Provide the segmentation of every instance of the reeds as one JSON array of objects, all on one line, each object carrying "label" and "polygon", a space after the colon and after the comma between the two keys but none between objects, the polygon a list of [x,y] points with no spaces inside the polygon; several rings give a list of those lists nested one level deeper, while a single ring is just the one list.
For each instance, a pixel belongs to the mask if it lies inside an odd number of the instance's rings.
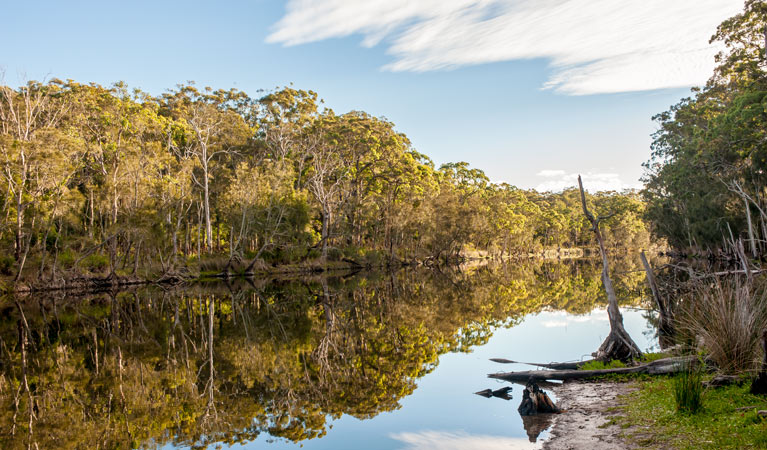
[{"label": "reeds", "polygon": [[677,411],[681,412],[694,414],[702,408],[702,392],[703,390],[701,370],[688,367],[674,378],[673,385],[675,399]]},{"label": "reeds", "polygon": [[765,296],[765,286],[752,284],[738,279],[722,281],[716,278],[713,282],[702,283],[694,289],[692,294],[683,305],[680,325],[694,340],[698,350],[704,352],[710,360],[714,362],[721,371],[727,373],[741,373],[752,372],[758,369],[761,354],[760,337],[767,324],[767,300]]}]

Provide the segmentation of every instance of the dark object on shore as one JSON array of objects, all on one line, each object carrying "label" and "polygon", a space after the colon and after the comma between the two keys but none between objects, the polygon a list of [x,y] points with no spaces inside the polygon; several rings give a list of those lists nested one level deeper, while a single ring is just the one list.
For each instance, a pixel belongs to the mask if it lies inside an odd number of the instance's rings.
[{"label": "dark object on shore", "polygon": [[523,398],[518,410],[521,416],[526,416],[544,413],[560,413],[561,411],[541,388],[533,382],[529,382],[526,386],[523,392]]},{"label": "dark object on shore", "polygon": [[699,362],[696,356],[688,356],[686,357],[677,357],[660,359],[649,363],[631,367],[609,369],[591,370],[543,370],[497,373],[488,375],[488,377],[513,382],[539,381],[546,380],[558,380],[583,379],[612,374],[621,374],[644,373],[652,375],[667,374],[676,373],[694,366]]},{"label": "dark object on shore", "polygon": [[506,387],[495,390],[486,389],[482,391],[475,392],[475,394],[488,398],[494,397],[501,398],[505,400],[510,400],[513,398],[510,393],[512,389],[511,387]]},{"label": "dark object on shore", "polygon": [[762,395],[767,395],[767,330],[765,330],[762,335],[762,346],[764,358],[761,369],[756,379],[753,380],[750,390],[751,394]]},{"label": "dark object on shore", "polygon": [[710,380],[702,383],[704,387],[708,388],[713,387],[713,388],[720,387],[728,386],[733,384],[742,385],[746,381],[743,377],[734,375],[717,375]]}]

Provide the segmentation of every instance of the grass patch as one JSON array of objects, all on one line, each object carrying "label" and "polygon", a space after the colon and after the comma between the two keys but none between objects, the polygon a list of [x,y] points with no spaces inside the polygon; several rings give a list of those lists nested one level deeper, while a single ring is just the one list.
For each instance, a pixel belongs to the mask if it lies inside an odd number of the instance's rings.
[{"label": "grass patch", "polygon": [[644,353],[641,359],[642,364],[643,363],[647,363],[666,358],[672,357],[672,355],[668,353],[660,352],[656,352],[658,353]]},{"label": "grass patch", "polygon": [[[760,449],[767,448],[767,420],[756,415],[756,409],[767,409],[767,399],[750,394],[747,386],[732,386],[702,391],[703,406],[697,414],[684,414],[677,411],[674,393],[674,377],[656,377],[637,384],[639,389],[626,397],[627,403],[623,410],[624,415],[618,420],[624,425],[637,428],[626,430],[627,437],[637,443],[641,440],[643,446],[660,448],[697,449]],[[753,406],[756,408],[736,412],[736,408]]]},{"label": "grass patch", "polygon": [[579,367],[579,370],[601,370],[619,368],[624,368],[628,366],[624,363],[619,360],[612,360],[608,362],[598,361],[591,361]]}]

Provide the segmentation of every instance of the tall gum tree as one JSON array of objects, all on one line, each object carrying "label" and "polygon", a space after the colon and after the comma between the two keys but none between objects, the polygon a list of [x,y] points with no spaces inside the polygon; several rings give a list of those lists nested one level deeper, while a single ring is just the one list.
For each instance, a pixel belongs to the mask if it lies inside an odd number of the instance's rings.
[{"label": "tall gum tree", "polygon": [[[3,173],[7,181],[9,190],[15,200],[15,219],[14,256],[17,261],[21,258],[25,210],[30,200],[26,197],[30,174],[29,157],[29,147],[38,131],[56,127],[67,109],[68,103],[59,101],[61,92],[61,82],[55,79],[46,84],[35,81],[31,81],[15,90],[5,85],[0,85],[0,129],[3,137],[0,141],[0,151],[2,155]],[[0,76],[0,82],[4,77]]]},{"label": "tall gum tree", "polygon": [[213,250],[213,232],[211,218],[211,194],[210,190],[212,165],[217,157],[226,154],[232,155],[242,148],[253,134],[253,130],[235,109],[236,100],[243,94],[237,91],[214,90],[207,88],[201,91],[192,86],[183,86],[163,96],[163,106],[168,113],[183,129],[182,139],[170,139],[169,143],[180,158],[194,160],[199,170],[199,175],[192,172],[193,182],[202,189],[202,205],[205,224],[205,238],[207,251]]}]

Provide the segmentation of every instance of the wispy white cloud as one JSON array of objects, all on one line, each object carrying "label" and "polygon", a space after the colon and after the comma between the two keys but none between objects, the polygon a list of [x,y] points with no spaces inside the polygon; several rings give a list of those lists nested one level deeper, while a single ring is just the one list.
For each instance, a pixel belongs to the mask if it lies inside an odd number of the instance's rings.
[{"label": "wispy white cloud", "polygon": [[704,84],[713,67],[713,57],[718,49],[708,44],[708,40],[722,20],[738,12],[743,7],[740,0],[420,0],[289,0],[285,16],[276,24],[266,42],[296,45],[337,37],[361,35],[363,46],[373,46],[384,42],[394,60],[384,68],[394,71],[424,71],[503,61],[542,58],[549,60],[554,71],[544,87],[568,94],[588,94],[636,91]]},{"label": "wispy white cloud", "polygon": [[[643,186],[638,182],[631,183],[623,181],[618,173],[604,172],[588,172],[581,174],[585,190],[590,192],[607,191],[622,191],[628,189],[639,189]],[[554,170],[549,169],[538,172],[536,175],[545,179],[534,188],[540,192],[558,192],[565,189],[578,186],[578,173],[568,173],[563,170]]]},{"label": "wispy white cloud", "polygon": [[534,444],[530,443],[528,439],[498,436],[476,435],[470,435],[462,432],[428,431],[393,433],[391,437],[406,444],[405,450],[431,450],[435,449],[444,450],[516,450],[539,448]]},{"label": "wispy white cloud", "polygon": [[567,173],[563,170],[553,169],[548,169],[540,171],[535,175],[548,178],[553,177],[558,177],[563,176]]}]

